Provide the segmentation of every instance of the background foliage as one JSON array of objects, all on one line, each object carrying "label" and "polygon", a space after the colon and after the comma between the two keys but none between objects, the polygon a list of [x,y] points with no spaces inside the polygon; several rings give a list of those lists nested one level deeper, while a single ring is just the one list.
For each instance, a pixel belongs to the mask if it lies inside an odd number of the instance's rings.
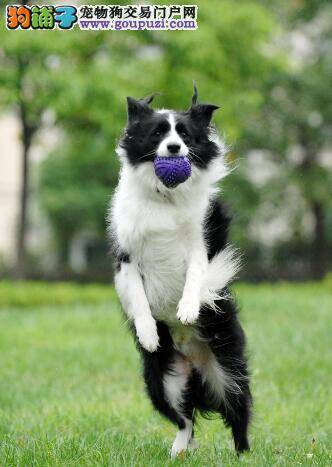
[{"label": "background foliage", "polygon": [[[161,92],[155,105],[183,109],[189,106],[193,79],[197,82],[201,100],[219,104],[223,108],[216,114],[215,122],[229,145],[229,162],[235,169],[223,185],[223,196],[235,214],[231,240],[245,252],[244,277],[254,279],[286,277],[291,278],[322,277],[331,266],[332,224],[331,189],[332,185],[330,144],[332,109],[330,95],[332,61],[331,50],[332,5],[322,1],[275,1],[242,0],[235,3],[229,0],[199,1],[199,29],[194,32],[84,32],[77,30],[66,32],[32,32],[27,46],[27,31],[0,31],[0,60],[3,71],[0,78],[0,99],[3,110],[14,107],[20,116],[27,140],[23,140],[27,154],[36,136],[47,120],[61,133],[61,142],[36,169],[38,176],[37,197],[50,224],[58,256],[57,274],[64,277],[71,273],[70,250],[75,238],[82,232],[88,232],[86,275],[101,279],[109,277],[110,271],[105,234],[105,211],[117,180],[118,164],[114,149],[126,120],[124,99],[128,95],[141,97],[155,91]],[[300,38],[305,46],[301,53],[295,47]],[[19,266],[23,269],[24,257]]]}]

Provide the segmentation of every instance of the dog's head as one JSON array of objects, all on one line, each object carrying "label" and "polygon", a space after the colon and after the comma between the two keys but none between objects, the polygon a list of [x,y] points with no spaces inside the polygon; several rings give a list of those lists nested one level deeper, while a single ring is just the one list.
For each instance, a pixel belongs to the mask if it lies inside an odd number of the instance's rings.
[{"label": "dog's head", "polygon": [[172,158],[176,162],[176,158],[185,158],[198,170],[204,171],[209,165],[220,153],[220,148],[213,137],[211,137],[212,132],[211,121],[213,112],[220,107],[210,104],[197,104],[197,90],[195,85],[191,106],[187,111],[157,110],[152,109],[150,105],[155,95],[139,100],[127,97],[128,122],[124,135],[120,142],[121,152],[131,165],[137,168],[143,164],[149,164],[151,168],[158,157],[167,162],[167,158]]}]

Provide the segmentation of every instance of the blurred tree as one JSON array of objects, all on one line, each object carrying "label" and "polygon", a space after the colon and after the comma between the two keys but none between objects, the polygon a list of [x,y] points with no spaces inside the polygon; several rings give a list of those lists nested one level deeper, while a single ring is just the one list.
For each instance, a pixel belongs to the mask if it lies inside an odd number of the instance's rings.
[{"label": "blurred tree", "polygon": [[[110,71],[104,76],[105,62],[108,52],[101,35],[97,34],[92,37],[77,30],[68,32],[56,31],[45,32],[33,31],[27,47],[26,41],[27,31],[11,31],[0,29],[0,87],[1,107],[15,111],[20,121],[22,130],[22,183],[20,201],[20,213],[17,225],[17,259],[15,267],[15,277],[23,278],[27,271],[26,239],[29,217],[28,206],[30,187],[30,151],[34,137],[44,124],[45,118],[51,114],[54,125],[62,131],[63,139],[62,146],[45,166],[45,177],[41,177],[41,202],[51,222],[60,253],[60,263],[66,264],[68,257],[68,245],[73,235],[83,224],[83,218],[90,226],[95,220],[99,227],[104,217],[100,210],[105,209],[106,199],[115,183],[117,168],[116,158],[110,156],[110,147],[114,147],[114,140],[109,141],[110,137],[120,130],[119,122],[116,117],[117,103],[113,98],[114,90],[109,88]],[[130,38],[122,42],[114,36],[115,49],[119,51],[113,55],[117,61],[121,52],[125,55],[130,46]],[[85,179],[80,170],[84,165],[83,160],[85,153]],[[112,125],[112,130],[104,131],[107,126]],[[99,195],[104,189],[101,204]],[[97,164],[102,165],[101,169],[97,172]],[[47,166],[53,172],[47,174]],[[85,184],[88,179],[91,185]],[[75,212],[80,212],[75,218]],[[58,177],[52,177],[52,173]]]},{"label": "blurred tree", "polygon": [[[89,33],[78,33],[76,37],[75,43],[66,58],[67,64],[60,62],[58,80],[62,90],[57,101],[52,104],[57,117],[57,126],[61,129],[63,136],[61,152],[56,148],[41,165],[40,185],[42,204],[52,224],[60,255],[60,265],[62,270],[68,269],[70,245],[75,234],[86,230],[104,251],[103,257],[105,265],[110,263],[107,253],[105,217],[110,197],[117,181],[119,166],[115,151],[116,142],[120,135],[125,122],[125,103],[127,94],[143,95],[152,90],[146,79],[146,73],[155,77],[159,74],[154,72],[154,62],[147,61],[145,68],[140,68],[140,59],[135,57],[145,40],[144,33],[139,37],[129,33],[126,39],[120,39],[117,34],[105,33],[95,33],[93,42],[89,37]],[[134,73],[136,80],[132,81]]]},{"label": "blurred tree", "polygon": [[[88,229],[102,238],[105,229],[104,218],[108,199],[117,179],[118,164],[113,152],[125,122],[125,95],[140,97],[154,91],[162,91],[162,96],[158,98],[157,106],[188,108],[191,97],[193,79],[197,80],[203,100],[212,100],[222,103],[226,110],[217,118],[232,140],[241,136],[246,121],[238,108],[240,104],[244,112],[251,113],[260,103],[259,87],[263,76],[257,76],[258,69],[262,75],[270,73],[270,60],[261,53],[260,46],[268,37],[272,25],[267,11],[251,1],[243,2],[235,11],[230,1],[212,1],[201,5],[199,28],[196,32],[128,32],[124,35],[118,32],[94,33],[93,40],[86,43],[89,47],[89,55],[82,53],[84,41],[91,33],[76,34],[76,46],[70,53],[69,61],[76,66],[66,67],[61,63],[61,74],[62,92],[54,106],[59,123],[64,132],[64,142],[60,154],[57,149],[42,165],[40,184],[43,203],[51,221],[59,243],[63,267],[67,266],[70,241],[78,230]],[[208,56],[201,42],[210,44]],[[236,27],[241,22],[241,28]]]},{"label": "blurred tree", "polygon": [[[26,47],[27,32],[23,31],[5,31],[0,33],[3,63],[7,72],[1,77],[1,88],[7,105],[16,107],[19,100],[17,73],[20,68],[19,63],[24,62],[25,109],[29,124],[30,146],[32,136],[40,126],[46,110],[52,110],[55,124],[62,133],[62,148],[55,148],[40,168],[40,199],[49,218],[58,244],[62,268],[67,268],[70,241],[79,230],[86,229],[94,230],[97,236],[103,236],[105,209],[108,197],[116,182],[118,166],[114,153],[114,147],[125,122],[125,95],[141,97],[155,90],[164,93],[156,104],[185,109],[189,106],[193,78],[197,82],[202,100],[210,100],[222,104],[223,110],[216,118],[231,142],[241,139],[246,127],[247,115],[255,114],[262,102],[261,88],[272,69],[270,58],[263,53],[262,46],[268,39],[273,26],[268,10],[254,1],[244,0],[235,7],[230,0],[208,2],[199,2],[199,27],[197,31],[155,32],[148,31],[130,32],[82,32],[78,30],[67,32],[33,32],[29,37],[29,47]],[[256,199],[249,182],[243,180],[246,187],[253,192],[252,200]],[[20,224],[19,235],[24,238],[25,227]],[[18,269],[23,272],[22,257],[18,263]],[[235,147],[230,156],[235,159]]]},{"label": "blurred tree", "polygon": [[330,97],[332,62],[331,44],[332,32],[332,6],[326,2],[312,1],[298,4],[293,3],[286,6],[281,2],[279,13],[283,11],[282,7],[287,8],[284,36],[273,46],[286,53],[288,60],[288,66],[271,75],[271,79],[266,82],[265,99],[262,108],[263,118],[249,123],[246,129],[246,141],[249,147],[260,147],[271,152],[276,162],[284,167],[275,190],[269,184],[269,197],[276,197],[282,204],[289,203],[286,186],[294,186],[302,197],[306,207],[311,213],[313,224],[312,240],[310,245],[311,267],[312,277],[318,279],[324,276],[328,267],[328,228],[326,223],[328,211],[332,209],[332,165],[324,155],[324,151],[329,151],[332,137],[332,101]]},{"label": "blurred tree", "polygon": [[0,92],[2,105],[15,110],[20,121],[22,134],[22,168],[20,202],[20,210],[17,228],[17,247],[15,271],[16,277],[23,278],[26,273],[26,238],[28,215],[28,206],[30,179],[30,151],[34,137],[42,125],[44,113],[50,106],[50,102],[57,92],[57,83],[53,80],[46,60],[54,48],[50,40],[39,41],[33,38],[28,49],[22,40],[24,32],[17,31],[13,32],[1,32],[1,46],[0,64],[2,71],[0,78]]},{"label": "blurred tree", "polygon": [[[228,136],[230,162],[239,163],[239,168],[225,183],[224,197],[231,200],[238,215],[231,235],[238,245],[249,253],[251,269],[255,271],[258,260],[262,265],[261,252],[265,249],[248,234],[260,208],[267,199],[276,204],[286,196],[285,186],[295,185],[301,192],[315,218],[316,231],[313,270],[318,277],[322,273],[326,240],[325,214],[329,201],[330,173],[321,162],[321,154],[330,124],[330,102],[326,99],[331,64],[325,49],[331,36],[328,27],[319,25],[319,34],[312,38],[314,49],[310,60],[300,63],[290,55],[290,32],[304,29],[307,37],[306,25],[315,24],[322,11],[322,2],[289,2],[279,0],[272,5],[262,0],[243,0],[235,4],[230,0],[198,1],[199,13],[197,31],[82,32],[78,30],[63,32],[0,31],[0,58],[4,71],[0,77],[0,93],[5,107],[21,108],[22,95],[29,135],[28,155],[32,137],[43,124],[44,116],[51,112],[56,127],[61,133],[61,146],[54,148],[41,165],[39,186],[41,203],[50,221],[58,247],[61,269],[67,269],[71,241],[77,233],[88,229],[97,239],[105,238],[105,213],[108,199],[116,183],[119,165],[113,151],[125,122],[125,96],[141,97],[155,91],[163,92],[155,105],[184,109],[189,106],[193,79],[197,82],[200,100],[221,104],[222,108],[216,115],[217,126]],[[269,183],[269,188],[256,185],[249,175],[247,160],[240,160],[239,156],[258,148],[267,149],[280,169]],[[296,233],[303,239],[303,233],[294,220],[294,233],[288,244],[293,246]],[[301,146],[302,156],[300,161],[294,163],[293,148]],[[20,259],[18,269],[25,270]],[[26,39],[29,33],[29,44],[27,48]]]}]

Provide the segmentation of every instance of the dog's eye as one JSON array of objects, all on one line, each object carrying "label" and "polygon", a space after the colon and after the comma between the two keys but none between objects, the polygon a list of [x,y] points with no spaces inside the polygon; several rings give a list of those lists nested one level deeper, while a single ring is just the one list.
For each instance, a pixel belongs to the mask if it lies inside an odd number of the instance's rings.
[{"label": "dog's eye", "polygon": [[160,130],[156,130],[153,132],[153,136],[160,137],[161,135],[161,131]]},{"label": "dog's eye", "polygon": [[180,136],[185,137],[189,136],[188,135],[188,133],[184,130],[183,129],[180,133]]}]

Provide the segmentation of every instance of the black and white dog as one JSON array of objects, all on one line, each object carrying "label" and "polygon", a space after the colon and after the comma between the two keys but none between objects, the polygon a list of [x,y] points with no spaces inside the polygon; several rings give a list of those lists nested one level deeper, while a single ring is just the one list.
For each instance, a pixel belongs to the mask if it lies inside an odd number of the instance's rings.
[{"label": "black and white dog", "polygon": [[[227,241],[229,219],[222,204],[217,199],[217,184],[227,173],[224,160],[225,148],[211,124],[212,115],[218,106],[197,103],[197,91],[196,87],[189,111],[153,110],[149,105],[154,97],[137,100],[128,97],[128,123],[117,150],[122,165],[119,182],[110,210],[110,229],[116,260],[115,286],[123,308],[133,325],[144,367],[144,375],[147,391],[155,408],[179,427],[171,452],[172,457],[194,446],[193,431],[195,409],[202,413],[213,412],[220,413],[227,426],[231,427],[237,453],[249,449],[247,434],[251,408],[251,398],[245,354],[245,338],[237,317],[237,310],[227,286],[237,272],[238,263]],[[156,155],[165,157],[186,156],[190,160],[192,171],[188,180],[174,188],[168,188],[156,177],[153,163]]]}]

